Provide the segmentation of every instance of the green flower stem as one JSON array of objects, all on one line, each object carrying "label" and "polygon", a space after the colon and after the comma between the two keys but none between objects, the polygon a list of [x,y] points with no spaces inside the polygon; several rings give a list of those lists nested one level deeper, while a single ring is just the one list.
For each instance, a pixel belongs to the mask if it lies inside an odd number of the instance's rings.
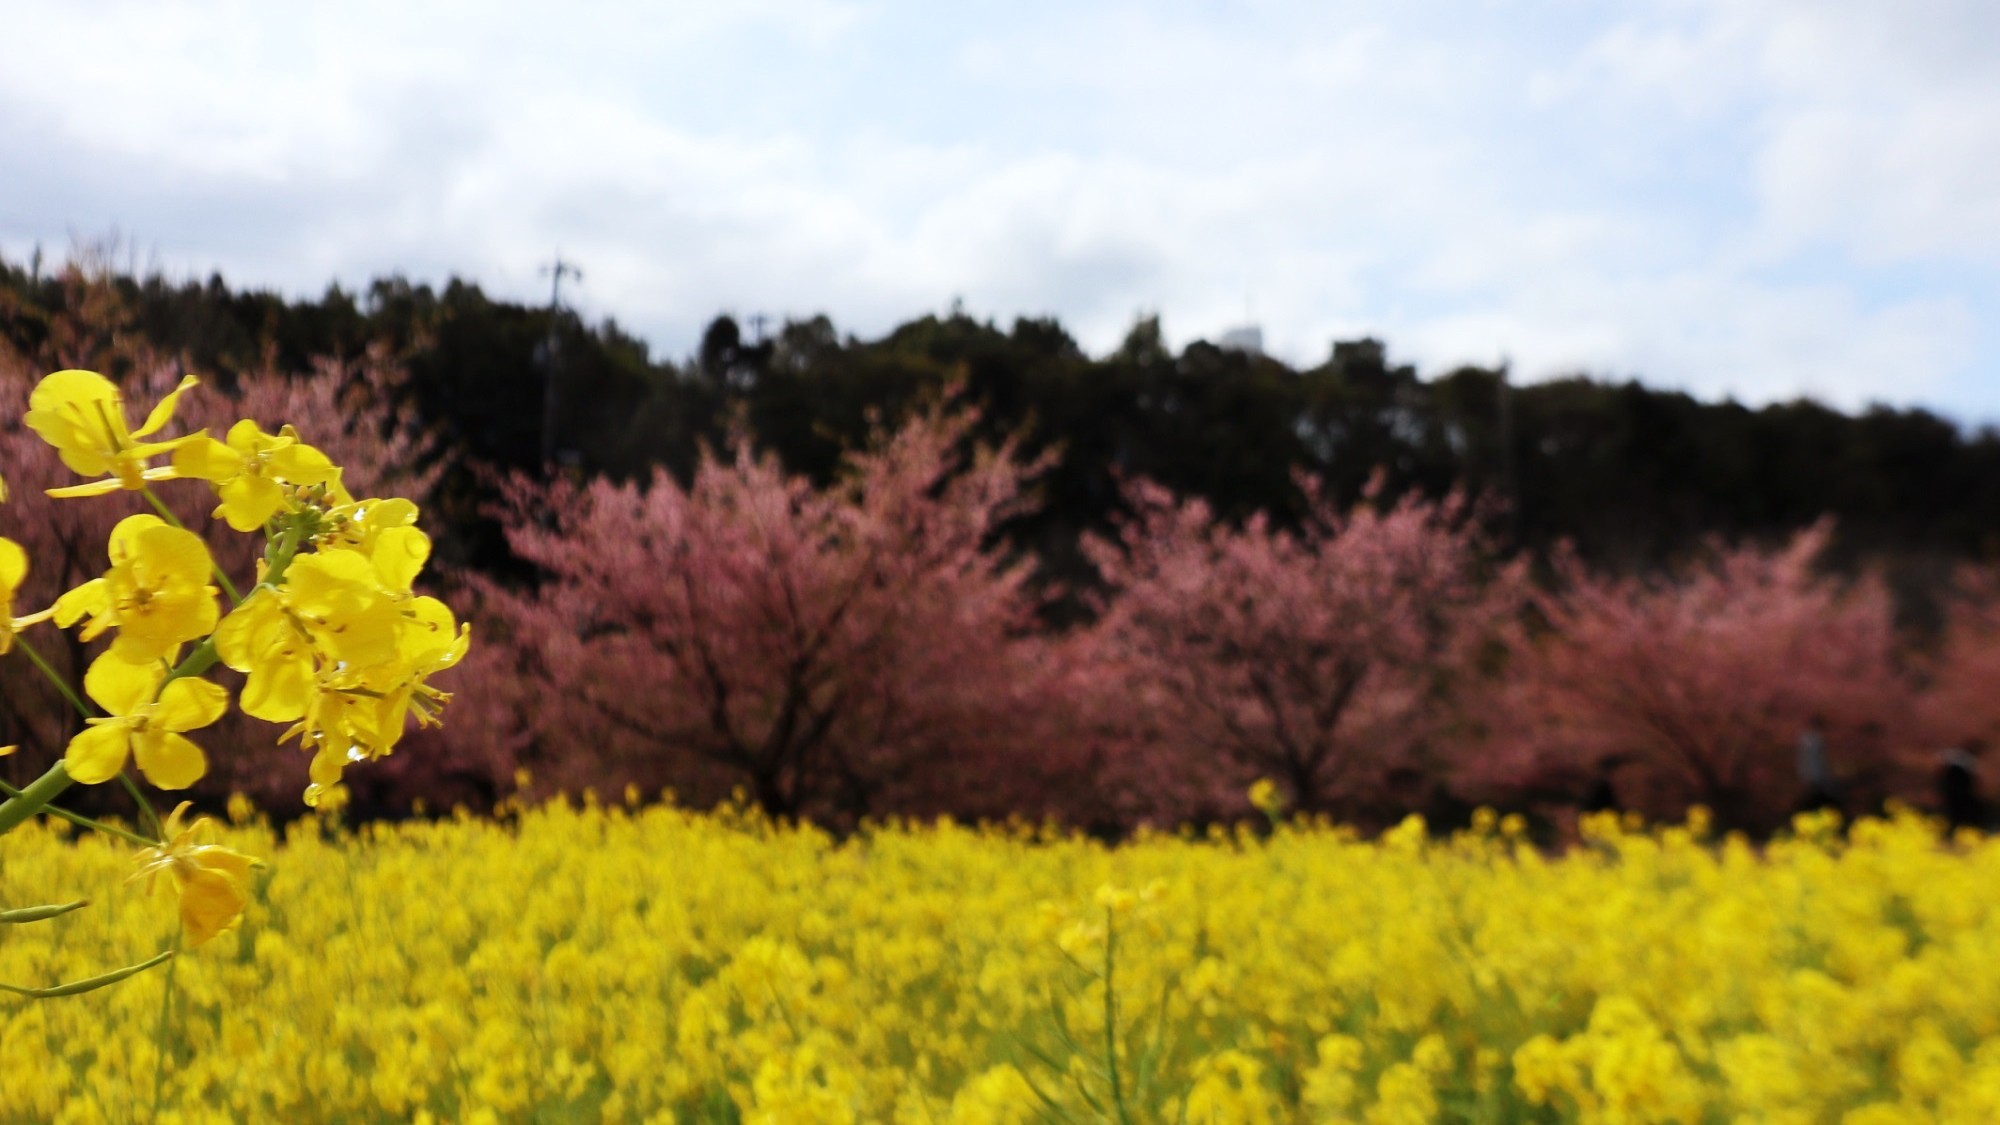
[{"label": "green flower stem", "polygon": [[14,645],[23,652],[42,673],[64,696],[82,717],[88,719],[96,713],[71,686],[24,636],[17,635],[14,639]]},{"label": "green flower stem", "polygon": [[12,830],[43,809],[73,783],[66,771],[64,763],[59,760],[42,776],[18,791],[18,795],[0,804],[0,836]]},{"label": "green flower stem", "polygon": [[267,570],[260,584],[275,587],[280,584],[300,545],[300,529],[294,522],[284,530],[275,544],[268,545],[266,554]]},{"label": "green flower stem", "polygon": [[[153,847],[158,841],[143,837],[119,827],[105,823],[51,804],[45,806],[41,811],[65,820],[77,826],[111,835],[142,846]],[[0,780],[0,792],[10,797],[21,797],[24,791]]]},{"label": "green flower stem", "polygon": [[[156,1061],[153,1084],[152,1107],[151,1119],[158,1122],[165,1068],[166,1040],[176,983],[175,971],[178,960],[168,966],[163,992],[163,998],[155,1033]],[[171,957],[180,950],[185,928],[177,926],[170,947],[163,956]]]},{"label": "green flower stem", "polygon": [[174,958],[176,950],[168,949],[143,962],[94,977],[48,988],[26,988],[0,982],[0,990],[36,999],[52,998],[76,995],[117,983]]},{"label": "green flower stem", "polygon": [[206,672],[218,662],[219,657],[212,635],[206,638],[164,676],[159,686],[162,692],[166,685],[177,679],[198,676]]},{"label": "green flower stem", "polygon": [[149,845],[154,842],[165,842],[164,831],[156,812],[132,778],[128,770],[121,770],[118,775],[120,782],[134,801],[149,829],[153,833],[154,841],[147,841]]},{"label": "green flower stem", "polygon": [[1117,934],[1115,913],[1107,905],[1104,965],[1105,1003],[1105,1050],[1111,1098],[1119,1125],[1129,1125],[1130,1116],[1125,1104],[1117,1053],[1117,1021],[1118,1015],[1115,985],[1115,953]]},{"label": "green flower stem", "polygon": [[[141,490],[146,499],[168,524],[179,529],[186,530],[179,518],[163,503],[150,487],[146,485]],[[211,560],[212,572],[218,583],[233,603],[240,603],[243,599],[221,567]]]}]

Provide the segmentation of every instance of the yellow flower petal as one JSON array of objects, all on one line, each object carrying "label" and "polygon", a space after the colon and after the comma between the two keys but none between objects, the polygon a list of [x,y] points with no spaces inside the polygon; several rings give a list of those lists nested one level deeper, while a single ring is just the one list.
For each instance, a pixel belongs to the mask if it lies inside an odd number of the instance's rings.
[{"label": "yellow flower petal", "polygon": [[132,437],[144,437],[154,433],[164,427],[171,418],[180,396],[186,391],[198,384],[199,380],[194,375],[185,375],[175,389],[170,392],[157,403],[149,414],[144,424],[132,432]]},{"label": "yellow flower petal", "polygon": [[315,639],[326,654],[360,669],[386,662],[394,657],[402,616],[398,603],[380,587],[380,578],[372,561],[351,550],[335,550],[299,558],[287,573],[288,604],[305,617],[315,620]]},{"label": "yellow flower petal", "polygon": [[0,538],[0,591],[4,591],[4,600],[10,603],[13,594],[27,574],[29,561],[25,549],[10,539]]},{"label": "yellow flower petal", "polygon": [[259,863],[253,858],[226,847],[210,845],[197,845],[191,850],[194,861],[202,866],[225,874],[247,889],[250,881],[252,868]]},{"label": "yellow flower petal", "polygon": [[111,597],[108,583],[102,578],[90,580],[60,596],[50,610],[57,625],[62,628],[69,628],[84,616],[103,613],[111,607]]},{"label": "yellow flower petal", "polygon": [[53,409],[63,404],[95,401],[114,402],[120,398],[116,386],[99,373],[77,369],[65,369],[51,374],[40,381],[31,393],[30,408],[34,410]]},{"label": "yellow flower petal", "polygon": [[323,484],[336,478],[340,471],[322,451],[301,443],[274,450],[267,456],[270,470],[287,482],[300,485]]},{"label": "yellow flower petal", "polygon": [[399,645],[399,655],[407,664],[427,669],[448,657],[450,651],[460,644],[459,627],[450,608],[437,598],[425,596],[413,599]]},{"label": "yellow flower petal", "polygon": [[156,431],[167,423],[180,394],[197,382],[189,376],[154,408],[143,427],[131,432],[123,413],[123,401],[115,386],[95,372],[67,370],[46,377],[34,388],[24,422],[57,450],[65,465],[82,475],[108,478],[77,486],[47,490],[51,496],[66,497],[97,495],[118,489],[140,489],[148,480],[169,479],[179,474],[170,467],[148,468],[147,457],[168,453],[189,438],[153,443],[134,441]]},{"label": "yellow flower petal", "polygon": [[140,537],[146,532],[159,528],[171,528],[158,516],[148,513],[139,513],[124,518],[114,526],[108,538],[108,554],[114,564],[128,560],[135,554]]},{"label": "yellow flower petal", "polygon": [[330,786],[338,783],[349,760],[346,749],[323,745],[315,754],[309,766],[309,776],[313,783],[323,786]]},{"label": "yellow flower petal", "polygon": [[169,682],[161,692],[154,715],[154,723],[167,731],[182,732],[206,726],[216,722],[228,709],[228,692],[221,684],[193,677],[185,677]]},{"label": "yellow flower petal", "polygon": [[337,550],[298,557],[287,573],[287,584],[299,604],[317,606],[327,604],[356,588],[364,589],[376,579],[370,560],[351,551]]},{"label": "yellow flower petal", "polygon": [[121,659],[107,651],[95,659],[86,671],[84,682],[85,692],[111,715],[126,715],[151,702],[163,673],[155,663],[136,664]]},{"label": "yellow flower petal", "polygon": [[85,784],[95,784],[110,780],[122,770],[129,753],[129,726],[114,720],[89,726],[70,741],[65,754],[65,770],[73,780]]},{"label": "yellow flower petal", "polygon": [[180,916],[190,945],[198,947],[235,924],[247,906],[248,894],[243,883],[226,872],[207,867],[198,867],[180,878]]},{"label": "yellow flower petal", "polygon": [[285,617],[280,596],[266,587],[260,587],[221,620],[213,635],[218,655],[229,668],[244,672],[251,671],[269,649],[282,642],[291,628]]},{"label": "yellow flower petal", "polygon": [[[125,438],[122,401],[115,385],[96,372],[72,369],[55,372],[41,380],[30,394],[30,408],[22,420],[57,450],[66,467],[84,476],[99,476],[111,471],[109,453]],[[54,493],[75,494],[67,490],[50,490]]]},{"label": "yellow flower petal", "polygon": [[[117,478],[113,477],[77,485],[45,489],[45,494],[53,498],[73,498],[105,495],[121,489],[123,485]],[[76,470],[82,472],[87,470]]]},{"label": "yellow flower petal", "polygon": [[378,536],[373,554],[373,561],[385,587],[400,592],[407,592],[430,555],[431,541],[425,533],[413,527],[392,527],[384,530]]},{"label": "yellow flower petal", "polygon": [[310,704],[314,685],[313,665],[310,658],[302,653],[274,654],[274,658],[263,660],[250,669],[240,696],[241,710],[253,717],[271,722],[291,722],[304,716]]},{"label": "yellow flower petal", "polygon": [[203,434],[175,448],[172,455],[172,464],[182,477],[219,481],[241,473],[246,462],[243,452]]},{"label": "yellow flower petal", "polygon": [[255,531],[285,506],[284,489],[279,483],[266,477],[238,476],[220,483],[216,492],[223,503],[215,510],[224,517],[233,529],[242,532]]},{"label": "yellow flower petal", "polygon": [[148,729],[133,736],[130,741],[133,755],[140,770],[153,785],[164,790],[183,790],[200,779],[207,772],[205,755],[198,745],[181,734],[155,729]]},{"label": "yellow flower petal", "polygon": [[253,420],[241,419],[232,425],[226,435],[227,446],[239,456],[239,463],[246,461],[255,454],[275,442],[292,440],[288,438],[272,438],[264,434]]},{"label": "yellow flower petal", "polygon": [[192,531],[161,525],[146,529],[137,535],[132,544],[134,562],[143,565],[149,575],[200,585],[205,583],[212,569],[211,557],[203,540]]}]

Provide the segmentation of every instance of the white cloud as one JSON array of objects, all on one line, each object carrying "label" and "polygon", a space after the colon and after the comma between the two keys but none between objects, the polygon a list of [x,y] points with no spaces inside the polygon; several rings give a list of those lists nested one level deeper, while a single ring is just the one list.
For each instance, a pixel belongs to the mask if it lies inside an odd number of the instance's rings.
[{"label": "white cloud", "polygon": [[[1943,388],[1946,374],[1968,361],[1973,314],[1957,300],[1912,300],[1870,310],[1836,287],[1771,287],[1699,274],[1630,281],[1580,280],[1480,314],[1448,316],[1410,327],[1408,353],[1428,360],[1463,355],[1490,360],[1503,351],[1526,380],[1591,371],[1619,378],[1639,376],[1711,397],[1730,396],[1753,402],[1812,397],[1852,410],[1876,401],[1919,401]],[[1624,358],[1611,368],[1601,361],[1605,354]]]},{"label": "white cloud", "polygon": [[1760,161],[1759,178],[1772,252],[1827,241],[1873,263],[1948,259],[1989,266],[2000,259],[2000,110],[2000,88],[1991,99],[1975,104],[1936,98],[1898,112],[1852,113],[1818,110],[1789,114],[1773,127],[1773,139]]},{"label": "white cloud", "polygon": [[1991,66],[1991,45],[2000,41],[2000,9],[1985,0],[1935,0],[1917,5],[1888,5],[1865,0],[1704,0],[1658,8],[1604,30],[1571,66],[1540,76],[1537,88],[1547,100],[1582,98],[1606,91],[1631,102],[1708,115],[1730,113],[1750,123],[1760,140],[1748,177],[1759,209],[1751,239],[1756,252],[1768,261],[1823,243],[1875,262],[1958,260],[1991,267],[2000,248],[2000,99],[2000,70]]},{"label": "white cloud", "polygon": [[453,272],[520,299],[546,292],[534,270],[558,247],[587,269],[579,300],[680,354],[713,312],[832,313],[843,328],[869,335],[961,296],[977,314],[1058,314],[1089,348],[1108,350],[1141,310],[1160,310],[1174,340],[1214,334],[1253,315],[1286,358],[1316,363],[1333,336],[1373,332],[1434,368],[1511,353],[1523,373],[1595,370],[1756,399],[1813,391],[1845,403],[1963,393],[1970,372],[1997,372],[1985,309],[2000,291],[2000,75],[1984,59],[2000,13],[1979,0],[1891,8],[1859,0],[1657,0],[1637,6],[1261,4],[1224,18],[1193,6],[1092,4],[1013,12],[796,0],[691,7],[601,3],[563,11],[507,3],[273,8],[218,0],[40,6],[12,15],[9,37],[30,44],[90,43],[90,51],[18,51],[0,74],[0,148],[21,157],[0,208],[0,250],[121,226],[173,268],[304,293],[397,270],[434,282]]}]

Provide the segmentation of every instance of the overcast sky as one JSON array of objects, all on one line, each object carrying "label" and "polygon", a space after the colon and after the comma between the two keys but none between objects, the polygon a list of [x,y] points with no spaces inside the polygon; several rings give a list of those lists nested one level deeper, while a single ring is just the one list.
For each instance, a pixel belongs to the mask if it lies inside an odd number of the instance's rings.
[{"label": "overcast sky", "polygon": [[1509,356],[1524,379],[1582,371],[1759,402],[1807,394],[1844,406],[1923,403],[1967,421],[2000,421],[2000,10],[1994,0],[1495,0],[1134,4],[739,0],[728,3],[270,3],[76,0],[11,7],[0,72],[0,252],[14,262],[116,229],[163,271],[306,295],[395,272],[434,283],[458,274],[508,298],[546,300],[538,270],[558,249],[586,271],[574,302],[590,318],[614,317],[668,358],[686,355],[713,314],[828,315],[863,337],[958,300],[976,316],[1057,315],[1094,354],[1111,349],[1141,312],[1158,311],[1174,345],[1254,321],[1280,358],[1314,364],[1334,340],[1372,333],[1427,372]]}]

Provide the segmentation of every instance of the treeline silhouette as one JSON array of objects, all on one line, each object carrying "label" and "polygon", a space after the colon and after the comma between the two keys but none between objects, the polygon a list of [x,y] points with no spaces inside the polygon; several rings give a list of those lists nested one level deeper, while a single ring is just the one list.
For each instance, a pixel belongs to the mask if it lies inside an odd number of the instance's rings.
[{"label": "treeline silhouette", "polygon": [[[1425,377],[1374,339],[1335,342],[1324,362],[1304,368],[1198,341],[1170,350],[1156,318],[1139,321],[1112,354],[1092,358],[1054,319],[1018,318],[1007,328],[959,312],[919,317],[874,340],[842,335],[826,316],[790,321],[764,335],[725,315],[709,324],[693,357],[662,358],[618,324],[492,298],[472,283],[454,279],[440,288],[388,277],[357,293],[332,286],[316,301],[232,288],[219,276],[184,282],[84,265],[45,274],[36,266],[0,260],[0,332],[12,350],[52,368],[107,354],[114,378],[118,339],[138,339],[225,386],[245,370],[309,371],[317,360],[372,361],[403,372],[400,392],[446,462],[432,504],[445,560],[492,570],[509,566],[504,542],[487,516],[498,470],[636,478],[661,465],[685,479],[703,446],[723,442],[736,424],[791,469],[824,480],[878,414],[890,420],[955,378],[983,409],[984,440],[1019,434],[1026,452],[1055,451],[1035,513],[1009,527],[1010,538],[1066,583],[1087,575],[1079,536],[1111,526],[1123,480],[1143,476],[1234,519],[1265,511],[1282,525],[1302,513],[1301,472],[1350,502],[1380,468],[1391,496],[1414,490],[1436,497],[1458,487],[1507,502],[1493,519],[1502,542],[1536,552],[1567,539],[1587,561],[1619,570],[1649,571],[1682,556],[1706,537],[1772,540],[1830,514],[1837,520],[1836,558],[1884,561],[1909,591],[1942,579],[1953,562],[1993,556],[2000,497],[2000,433],[1967,430],[1930,411],[1879,406],[1852,415],[1806,400],[1754,407],[1584,376],[1516,386],[1499,369],[1469,366]],[[557,464],[544,466],[545,437],[552,437]]]}]

